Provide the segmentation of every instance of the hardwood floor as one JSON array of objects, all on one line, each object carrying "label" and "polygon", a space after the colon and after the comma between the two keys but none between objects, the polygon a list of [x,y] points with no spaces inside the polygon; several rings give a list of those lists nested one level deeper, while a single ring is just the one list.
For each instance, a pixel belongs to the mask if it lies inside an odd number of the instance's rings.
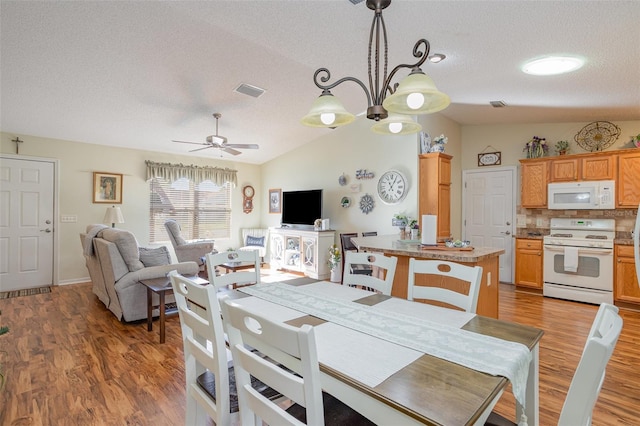
[{"label": "hardwood floor", "polygon": [[[6,386],[0,393],[0,425],[183,425],[185,404],[182,347],[178,317],[167,319],[166,344],[159,344],[157,321],[152,332],[146,332],[146,323],[122,324],[92,295],[90,283],[53,288],[53,293],[0,300],[0,325],[9,325],[11,332],[0,337],[0,359],[7,376]],[[514,292],[511,286],[501,285],[500,318],[541,328],[545,331],[540,348],[540,425],[556,424],[571,378],[580,356],[597,307],[590,305],[544,298],[540,296]],[[607,370],[607,375],[593,417],[593,425],[637,425],[640,406],[640,312],[621,311],[624,321],[623,331]],[[515,405],[511,392],[507,391],[495,410],[512,419]]]}]

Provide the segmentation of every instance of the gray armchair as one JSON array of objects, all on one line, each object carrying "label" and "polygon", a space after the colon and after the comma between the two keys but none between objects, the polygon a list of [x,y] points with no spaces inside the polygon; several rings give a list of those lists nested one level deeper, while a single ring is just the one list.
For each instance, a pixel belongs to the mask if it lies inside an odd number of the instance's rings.
[{"label": "gray armchair", "polygon": [[205,264],[203,259],[206,254],[214,252],[214,242],[213,240],[205,241],[189,242],[184,239],[181,235],[180,225],[173,219],[168,219],[164,224],[177,257],[178,262],[182,262],[191,261],[196,262],[201,270],[204,270]]}]

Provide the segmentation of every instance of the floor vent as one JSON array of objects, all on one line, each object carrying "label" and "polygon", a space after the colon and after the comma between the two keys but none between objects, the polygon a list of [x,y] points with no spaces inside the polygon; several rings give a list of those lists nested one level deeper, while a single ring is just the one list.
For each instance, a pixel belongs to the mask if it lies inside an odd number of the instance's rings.
[{"label": "floor vent", "polygon": [[252,97],[257,98],[264,94],[267,90],[255,86],[243,83],[234,89],[235,93],[236,92],[244,94]]}]

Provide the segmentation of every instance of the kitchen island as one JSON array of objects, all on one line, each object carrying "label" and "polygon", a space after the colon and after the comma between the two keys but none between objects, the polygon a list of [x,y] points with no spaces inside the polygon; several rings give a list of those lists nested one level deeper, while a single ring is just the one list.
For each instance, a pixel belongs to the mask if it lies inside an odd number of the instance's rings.
[{"label": "kitchen island", "polygon": [[[494,318],[498,318],[498,300],[499,256],[504,253],[503,249],[487,247],[476,247],[471,251],[453,250],[436,250],[422,248],[417,241],[405,240],[400,240],[398,235],[387,235],[383,236],[361,237],[351,238],[359,251],[383,253],[387,256],[396,256],[398,259],[393,283],[392,296],[407,299],[407,290],[409,263],[409,258],[424,259],[444,260],[471,266],[479,266],[483,268],[482,279],[477,309],[477,314]],[[428,284],[448,288],[465,293],[468,286],[454,279],[440,279],[436,282],[430,280]],[[427,276],[417,276],[415,285],[427,285]]]}]

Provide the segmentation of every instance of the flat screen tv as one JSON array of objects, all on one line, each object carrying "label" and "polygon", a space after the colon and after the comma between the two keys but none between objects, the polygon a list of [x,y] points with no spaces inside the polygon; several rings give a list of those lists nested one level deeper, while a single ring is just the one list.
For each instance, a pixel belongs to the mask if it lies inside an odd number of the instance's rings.
[{"label": "flat screen tv", "polygon": [[322,189],[314,190],[290,191],[283,191],[282,196],[282,214],[281,223],[283,226],[288,225],[309,225],[313,226],[315,220],[322,218]]}]

